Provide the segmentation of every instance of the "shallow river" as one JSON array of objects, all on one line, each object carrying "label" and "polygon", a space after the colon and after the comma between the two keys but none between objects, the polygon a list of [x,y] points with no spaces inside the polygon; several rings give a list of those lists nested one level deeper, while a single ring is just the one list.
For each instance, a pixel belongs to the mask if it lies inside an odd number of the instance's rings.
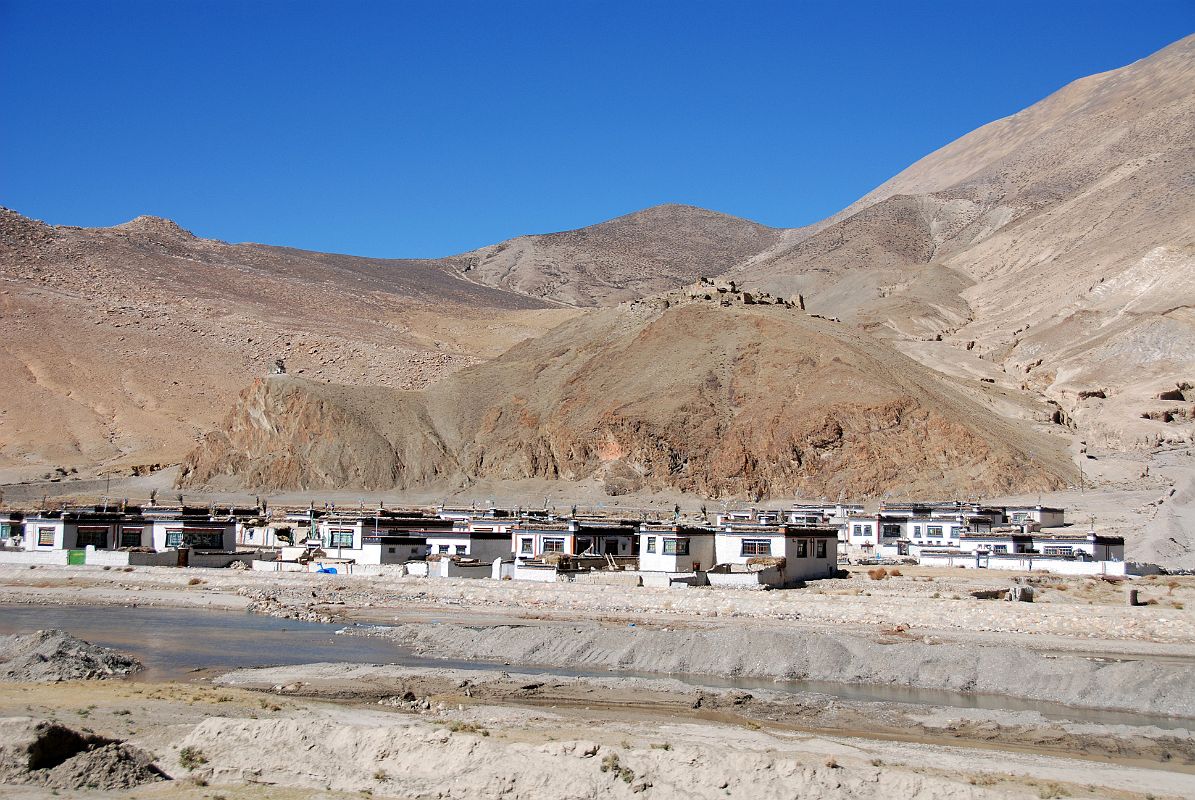
[{"label": "shallow river", "polygon": [[379,637],[337,635],[346,625],[303,622],[241,612],[185,609],[103,606],[37,606],[0,603],[0,635],[54,628],[65,630],[82,639],[136,656],[146,667],[135,679],[151,681],[184,680],[233,668],[341,662],[469,669],[490,669],[584,677],[620,675],[652,678],[671,677],[696,685],[817,693],[848,700],[893,702],[1012,711],[1036,711],[1050,717],[1107,724],[1150,725],[1167,728],[1191,728],[1193,721],[1122,712],[1090,710],[1001,696],[883,685],[857,685],[812,681],[773,681],[693,675],[670,675],[528,667],[520,665],[425,658]]}]

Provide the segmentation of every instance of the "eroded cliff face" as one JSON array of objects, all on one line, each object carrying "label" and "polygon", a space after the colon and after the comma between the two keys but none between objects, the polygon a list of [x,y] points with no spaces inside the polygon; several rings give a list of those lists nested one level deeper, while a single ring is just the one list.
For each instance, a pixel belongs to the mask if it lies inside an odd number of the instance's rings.
[{"label": "eroded cliff face", "polygon": [[199,476],[206,482],[226,475],[246,484],[271,488],[360,485],[363,489],[394,486],[400,475],[393,445],[365,418],[352,413],[350,408],[315,391],[315,385],[283,378],[259,379],[241,394],[233,411],[228,414],[221,428],[207,435],[198,448],[189,455],[182,472],[184,482]]},{"label": "eroded cliff face", "polygon": [[809,317],[792,307],[685,299],[674,295],[593,312],[420,392],[336,387],[283,376],[260,380],[244,393],[222,427],[205,439],[186,461],[181,482],[191,487],[226,482],[266,488],[413,488],[436,482],[463,484],[476,480],[598,481],[611,495],[647,490],[685,492],[708,497],[833,496],[868,497],[888,492],[963,496],[1056,488],[1068,482],[1071,468],[1060,441],[1048,432],[1010,423],[958,394],[923,367],[847,326]]}]

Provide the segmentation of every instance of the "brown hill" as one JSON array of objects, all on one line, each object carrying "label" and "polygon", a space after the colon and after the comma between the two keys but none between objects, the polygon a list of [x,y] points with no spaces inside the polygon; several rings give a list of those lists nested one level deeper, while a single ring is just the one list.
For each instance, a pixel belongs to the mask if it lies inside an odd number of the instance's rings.
[{"label": "brown hill", "polygon": [[9,480],[35,476],[50,467],[125,470],[134,465],[177,463],[201,435],[216,425],[243,387],[281,357],[292,372],[327,381],[401,387],[422,386],[459,367],[496,355],[521,337],[546,329],[574,312],[550,309],[540,301],[464,281],[452,268],[438,262],[364,259],[248,244],[234,245],[197,238],[170,221],[145,216],[107,230],[53,227],[0,208],[0,308],[6,331],[0,339],[0,369],[7,378],[0,424],[0,469]]},{"label": "brown hill", "polygon": [[[1189,37],[1144,60],[1118,70],[1081,79],[1019,114],[987,125],[923,159],[807,235],[793,237],[742,264],[727,276],[770,291],[805,293],[811,309],[841,317],[898,340],[945,339],[937,350],[919,345],[905,349],[937,367],[981,357],[1005,371],[1011,384],[1042,392],[1061,403],[1089,439],[1116,447],[1191,441],[1195,428],[1188,408],[1158,403],[1158,395],[1195,376],[1195,119],[1195,37]],[[1177,411],[1169,423],[1147,417]]]},{"label": "brown hill", "polygon": [[246,485],[272,489],[362,487],[370,489],[460,486],[479,479],[599,482],[609,495],[646,490],[676,490],[709,496],[874,495],[884,492],[964,495],[1058,487],[1074,477],[1061,440],[1031,423],[1012,424],[963,396],[926,369],[848,326],[809,317],[786,305],[743,304],[740,298],[727,307],[711,301],[675,294],[588,313],[516,346],[495,360],[465,369],[421,391],[353,390],[287,378],[260,380],[246,391],[220,430],[207,437],[184,464],[183,485]]},{"label": "brown hill", "polygon": [[608,305],[676,288],[704,276],[716,275],[781,239],[782,231],[728,215],[684,205],[660,205],[581,229],[552,234],[524,236],[464,254],[451,260],[471,279],[479,283],[578,306]]}]

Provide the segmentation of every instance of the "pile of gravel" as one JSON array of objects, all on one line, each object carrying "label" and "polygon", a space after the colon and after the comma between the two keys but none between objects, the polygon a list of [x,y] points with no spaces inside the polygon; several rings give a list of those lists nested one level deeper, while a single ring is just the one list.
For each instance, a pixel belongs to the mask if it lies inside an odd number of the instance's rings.
[{"label": "pile of gravel", "polygon": [[148,753],[116,740],[90,733],[76,731],[58,723],[25,717],[0,718],[0,784],[38,785],[56,789],[126,789],[146,783],[169,779],[155,764]]},{"label": "pile of gravel", "polygon": [[47,682],[87,679],[103,679],[123,677],[140,670],[142,666],[138,660],[110,649],[90,644],[63,630],[38,630],[30,634],[0,637],[0,680]]},{"label": "pile of gravel", "polygon": [[32,781],[56,789],[122,789],[167,779],[153,763],[152,757],[144,751],[124,744],[112,743],[94,749],[83,751],[39,775],[31,774]]}]

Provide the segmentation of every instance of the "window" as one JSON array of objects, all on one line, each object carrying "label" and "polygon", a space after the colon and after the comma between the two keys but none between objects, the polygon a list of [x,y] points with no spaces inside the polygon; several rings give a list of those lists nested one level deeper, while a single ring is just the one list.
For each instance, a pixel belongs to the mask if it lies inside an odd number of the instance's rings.
[{"label": "window", "polygon": [[183,541],[188,546],[197,549],[222,550],[224,546],[224,540],[223,531],[218,529],[196,529],[183,531]]},{"label": "window", "polygon": [[816,540],[816,558],[826,558],[827,550],[826,540],[822,539]]},{"label": "window", "polygon": [[941,537],[943,534],[943,526],[927,526],[927,535],[931,537]]},{"label": "window", "polygon": [[1044,546],[1042,552],[1046,555],[1064,556],[1069,557],[1073,555],[1073,549],[1069,546]]},{"label": "window", "polygon": [[388,547],[388,553],[391,554],[395,554],[396,552],[396,548],[394,547]]},{"label": "window", "polygon": [[77,547],[83,548],[89,545],[101,549],[107,547],[108,529],[106,526],[79,526],[77,530]]},{"label": "window", "polygon": [[995,552],[999,553],[1003,553],[1007,552],[1007,545],[994,545],[992,549]]},{"label": "window", "polygon": [[55,529],[52,527],[38,527],[38,546],[48,546],[52,547],[55,543]]},{"label": "window", "polygon": [[742,543],[741,556],[769,556],[771,553],[771,540],[767,539],[744,539]]},{"label": "window", "polygon": [[808,558],[808,545],[807,540],[796,540],[796,558]]},{"label": "window", "polygon": [[951,535],[953,538],[957,538],[961,536],[962,528],[957,526],[951,527]]},{"label": "window", "polygon": [[577,538],[577,551],[580,553],[585,553],[591,550],[593,544],[591,538]]},{"label": "window", "polygon": [[900,524],[883,524],[883,538],[898,538],[900,535]]},{"label": "window", "polygon": [[663,545],[663,554],[668,555],[689,555],[689,539],[685,538],[678,539],[664,538],[662,543]]},{"label": "window", "polygon": [[853,532],[854,536],[859,537],[863,535],[863,525],[853,525]]},{"label": "window", "polygon": [[438,545],[438,553],[445,554],[449,553],[449,545],[445,544]]},{"label": "window", "polygon": [[167,548],[178,548],[182,543],[182,530],[178,528],[173,529],[167,529],[166,533],[165,544]]},{"label": "window", "polygon": [[455,545],[455,555],[462,555],[466,554],[466,549],[467,549],[465,545]]},{"label": "window", "polygon": [[920,525],[912,525],[913,538],[921,538],[921,529]]},{"label": "window", "polygon": [[543,541],[542,551],[546,553],[553,552],[564,552],[564,538],[550,538]]},{"label": "window", "polygon": [[138,547],[141,545],[143,528],[139,527],[123,527],[121,534],[120,547]]},{"label": "window", "polygon": [[520,538],[520,553],[525,554],[529,554],[533,553],[533,539],[529,538]]},{"label": "window", "polygon": [[349,548],[353,548],[354,544],[354,531],[351,529],[334,529],[330,531],[329,542],[329,547]]},{"label": "window", "polygon": [[649,536],[646,540],[646,553],[656,553],[656,536]]}]

